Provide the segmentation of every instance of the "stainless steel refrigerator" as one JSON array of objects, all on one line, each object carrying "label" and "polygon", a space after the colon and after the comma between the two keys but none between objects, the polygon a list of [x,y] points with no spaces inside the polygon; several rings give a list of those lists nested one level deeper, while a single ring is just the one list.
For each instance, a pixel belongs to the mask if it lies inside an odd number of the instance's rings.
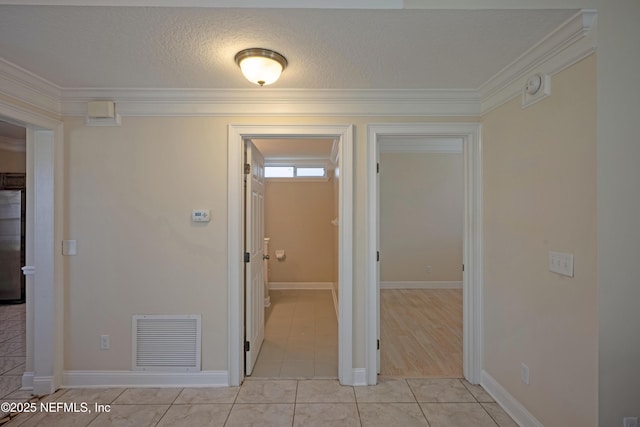
[{"label": "stainless steel refrigerator", "polygon": [[0,303],[17,303],[24,302],[24,282],[21,268],[23,260],[22,254],[23,218],[23,190],[0,190]]}]

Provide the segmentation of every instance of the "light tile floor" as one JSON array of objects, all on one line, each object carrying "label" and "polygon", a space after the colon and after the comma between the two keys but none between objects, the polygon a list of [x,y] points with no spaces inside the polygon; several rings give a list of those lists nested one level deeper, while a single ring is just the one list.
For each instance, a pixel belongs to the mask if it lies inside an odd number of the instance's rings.
[{"label": "light tile floor", "polygon": [[[457,379],[414,379],[380,378],[379,385],[372,387],[355,387],[341,386],[337,380],[248,380],[240,387],[221,388],[119,389],[76,389],[62,390],[44,398],[45,402],[87,403],[90,413],[25,413],[15,415],[3,425],[28,427],[39,426],[119,426],[123,427],[162,426],[305,426],[403,426],[450,427],[489,426],[511,427],[516,425],[482,388]],[[94,405],[98,401],[109,408],[109,412],[97,412]]]},{"label": "light tile floor", "polygon": [[[357,387],[341,386],[336,379],[249,379],[240,387],[216,388],[155,388],[64,389],[38,400],[27,392],[19,390],[25,362],[25,305],[0,306],[0,402],[34,402],[39,408],[40,402],[86,403],[90,412],[78,413],[66,412],[46,413],[39,410],[34,413],[10,414],[0,413],[0,426],[48,427],[65,426],[90,427],[105,426],[128,427],[159,426],[163,427],[238,426],[385,426],[418,426],[437,427],[474,426],[511,427],[517,425],[483,389],[459,379],[379,378],[379,385],[371,387]],[[298,312],[314,319],[313,341],[308,335],[312,330],[303,328],[296,332],[313,343],[315,372],[316,351],[328,343],[321,344],[330,334],[317,314],[308,304],[297,305],[297,298],[293,298],[283,311]],[[96,410],[95,404],[107,405],[109,412]],[[297,331],[290,322],[289,332]],[[326,300],[320,292],[317,300]]]},{"label": "light tile floor", "polygon": [[[26,352],[25,335],[26,316],[25,309],[25,304],[20,304],[16,305],[0,305],[0,402],[23,402],[31,399],[30,393],[20,390],[22,383],[22,378],[25,368],[25,356]],[[6,413],[0,410],[0,419],[5,418]]]},{"label": "light tile floor", "polygon": [[331,290],[270,290],[271,306],[267,311],[265,326],[265,338],[251,377],[268,378],[329,378],[338,379],[338,323]]}]

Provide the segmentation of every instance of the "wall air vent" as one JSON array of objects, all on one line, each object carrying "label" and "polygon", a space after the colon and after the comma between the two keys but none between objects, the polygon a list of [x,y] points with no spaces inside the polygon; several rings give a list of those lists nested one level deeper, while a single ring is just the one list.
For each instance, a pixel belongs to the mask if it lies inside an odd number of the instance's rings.
[{"label": "wall air vent", "polygon": [[134,315],[132,319],[132,329],[133,369],[148,371],[173,371],[188,372],[201,370],[201,315]]}]

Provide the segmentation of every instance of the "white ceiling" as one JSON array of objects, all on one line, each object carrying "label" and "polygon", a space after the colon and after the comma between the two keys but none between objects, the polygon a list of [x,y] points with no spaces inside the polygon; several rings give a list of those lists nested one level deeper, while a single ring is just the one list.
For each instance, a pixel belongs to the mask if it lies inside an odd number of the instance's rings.
[{"label": "white ceiling", "polygon": [[62,88],[146,88],[259,89],[243,78],[233,59],[236,52],[249,47],[264,47],[274,49],[287,57],[289,65],[279,81],[270,87],[281,89],[476,89],[574,14],[576,10],[525,10],[285,9],[268,8],[45,6],[0,5],[0,57]]},{"label": "white ceiling", "polygon": [[270,160],[271,162],[284,161],[288,159],[293,159],[307,161],[320,161],[319,165],[330,160],[334,141],[333,139],[314,138],[290,138],[288,139],[252,139],[252,141],[265,158],[265,160]]}]

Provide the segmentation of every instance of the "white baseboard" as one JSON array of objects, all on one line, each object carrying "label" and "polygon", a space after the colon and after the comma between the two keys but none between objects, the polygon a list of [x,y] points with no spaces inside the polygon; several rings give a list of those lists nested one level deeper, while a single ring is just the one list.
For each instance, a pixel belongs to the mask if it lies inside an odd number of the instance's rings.
[{"label": "white baseboard", "polygon": [[64,371],[62,388],[138,387],[229,387],[228,371],[179,372],[150,372],[128,371]]},{"label": "white baseboard", "polygon": [[269,282],[269,290],[332,290],[334,286],[333,282]]},{"label": "white baseboard", "polygon": [[24,372],[22,376],[22,385],[21,390],[33,390],[34,378],[34,372],[30,371],[31,372]]},{"label": "white baseboard", "polygon": [[463,281],[380,281],[380,289],[462,289]]},{"label": "white baseboard", "polygon": [[54,384],[54,376],[37,376],[33,375],[33,381],[32,394],[37,396],[46,395],[54,393],[57,389]]},{"label": "white baseboard", "polygon": [[528,410],[487,372],[483,370],[481,376],[481,385],[510,416],[520,427],[544,427]]},{"label": "white baseboard", "polygon": [[367,382],[366,369],[364,368],[354,368],[353,371],[353,382],[352,386],[368,386]]}]

